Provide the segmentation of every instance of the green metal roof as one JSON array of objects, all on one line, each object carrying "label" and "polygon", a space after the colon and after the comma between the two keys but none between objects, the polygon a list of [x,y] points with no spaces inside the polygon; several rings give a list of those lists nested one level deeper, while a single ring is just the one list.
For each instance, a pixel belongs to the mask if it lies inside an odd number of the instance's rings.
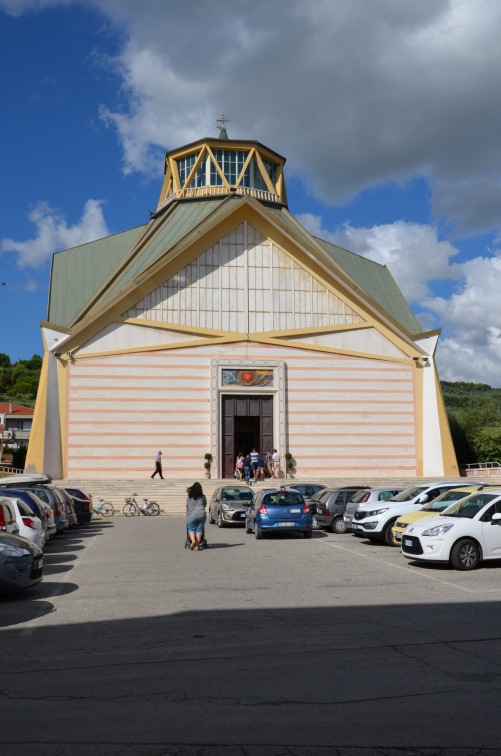
[{"label": "green metal roof", "polygon": [[[211,214],[215,221],[229,210],[231,206],[238,198],[225,197],[196,201],[176,202],[164,213],[155,218],[151,223],[111,236],[57,253],[53,257],[49,298],[48,319],[51,323],[67,326],[111,275],[110,284],[95,301],[101,305],[120,290],[126,287],[139,275],[164,255]],[[314,239],[337,264],[389,315],[411,333],[418,333],[422,330],[386,266],[381,265],[361,256],[313,236],[293,218],[285,207],[267,206],[267,211],[274,214],[308,245]],[[149,225],[151,229],[146,242],[134,250],[133,246]]]},{"label": "green metal roof", "polygon": [[53,254],[48,309],[48,320],[53,323],[66,326],[98,289],[129,248],[143,231],[146,226],[141,226],[95,241]]},{"label": "green metal roof", "polygon": [[211,212],[215,211],[215,218],[220,214],[227,198],[181,202],[174,204],[166,223],[161,215],[155,222],[158,226],[158,230],[137,255],[133,261],[107,290],[105,295],[99,302],[103,302],[126,285],[163,255],[194,228],[202,222]]}]

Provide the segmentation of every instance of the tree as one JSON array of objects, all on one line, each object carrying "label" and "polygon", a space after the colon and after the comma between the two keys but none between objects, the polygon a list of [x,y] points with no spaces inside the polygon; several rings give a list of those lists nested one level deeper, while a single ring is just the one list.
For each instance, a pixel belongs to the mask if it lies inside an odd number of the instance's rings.
[{"label": "tree", "polygon": [[0,353],[0,368],[8,368],[11,366],[11,362],[9,356],[3,353]]},{"label": "tree", "polygon": [[501,461],[501,425],[480,428],[475,434],[473,440],[477,455],[478,461],[487,462]]}]

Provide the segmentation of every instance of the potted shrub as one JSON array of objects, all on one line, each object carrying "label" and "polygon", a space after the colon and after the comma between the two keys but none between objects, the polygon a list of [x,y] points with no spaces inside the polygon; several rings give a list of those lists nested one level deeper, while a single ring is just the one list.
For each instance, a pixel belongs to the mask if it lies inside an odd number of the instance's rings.
[{"label": "potted shrub", "polygon": [[213,458],[211,454],[207,452],[204,456],[205,461],[204,463],[205,473],[205,477],[210,479],[211,475],[211,465]]},{"label": "potted shrub", "polygon": [[286,452],[288,453],[285,453],[286,467],[286,477],[292,477],[292,471],[295,465],[293,458],[293,456],[290,452]]}]

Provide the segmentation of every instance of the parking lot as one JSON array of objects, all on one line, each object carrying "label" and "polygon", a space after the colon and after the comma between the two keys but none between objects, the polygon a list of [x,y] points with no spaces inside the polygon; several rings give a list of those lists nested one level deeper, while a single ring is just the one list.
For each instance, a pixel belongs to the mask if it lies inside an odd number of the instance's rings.
[{"label": "parking lot", "polygon": [[501,563],[490,563],[468,574],[444,567],[409,563],[394,549],[345,535],[316,531],[310,541],[294,535],[257,540],[240,529],[207,526],[208,550],[199,553],[184,549],[185,527],[182,517],[127,518],[117,517],[67,531],[46,546],[45,581],[33,592],[1,599],[2,701],[1,754],[184,754],[343,754],[501,754],[501,724],[498,716],[501,673]]}]

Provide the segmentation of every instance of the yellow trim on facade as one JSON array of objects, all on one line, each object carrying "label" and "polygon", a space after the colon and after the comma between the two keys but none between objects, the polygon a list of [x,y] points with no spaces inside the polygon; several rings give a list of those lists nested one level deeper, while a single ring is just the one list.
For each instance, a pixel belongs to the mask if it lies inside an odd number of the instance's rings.
[{"label": "yellow trim on facade", "polygon": [[[340,332],[360,330],[374,328],[370,324],[362,323],[353,323],[351,324],[346,324],[312,327],[308,328],[288,329],[266,332],[266,335],[273,338],[300,336],[317,335]],[[252,334],[253,335],[257,335],[257,332]]]},{"label": "yellow trim on facade", "polygon": [[416,460],[416,476],[422,477],[424,468],[424,392],[423,367],[419,362],[414,362],[415,368],[413,372],[415,413],[415,430]]},{"label": "yellow trim on facade", "polygon": [[409,359],[405,357],[400,358],[398,357],[370,353],[325,346],[317,345],[296,341],[292,342],[277,338],[273,338],[259,334],[257,335],[249,334],[247,340],[251,342],[258,342],[281,346],[291,349],[299,349],[316,351],[333,354],[336,354],[367,359],[394,362],[404,364],[409,364]]},{"label": "yellow trim on facade", "polygon": [[245,335],[239,334],[231,334],[211,339],[195,339],[187,341],[168,344],[150,345],[142,347],[133,347],[85,353],[76,357],[76,361],[117,354],[128,354],[188,348],[192,347],[207,346],[246,341]]},{"label": "yellow trim on facade", "polygon": [[209,145],[207,145],[207,150],[211,160],[215,168],[223,182],[223,185],[229,189],[230,185],[226,178],[215,157]]},{"label": "yellow trim on facade", "polygon": [[269,191],[274,194],[276,193],[276,189],[271,180],[265,167],[261,156],[257,150],[255,156],[260,171],[263,179]]},{"label": "yellow trim on facade", "polygon": [[38,388],[31,430],[25,464],[26,469],[34,468],[37,473],[44,473],[45,431],[47,404],[48,370],[48,361],[51,356],[44,343],[45,348]]},{"label": "yellow trim on facade", "polygon": [[142,318],[133,318],[122,316],[121,318],[117,318],[116,322],[121,322],[134,325],[162,330],[174,331],[184,333],[218,337],[227,335],[231,332],[221,330],[209,329],[208,328],[155,321]]},{"label": "yellow trim on facade", "polygon": [[206,146],[203,146],[193,166],[192,167],[184,184],[181,189],[184,189],[189,187],[204,158],[206,158],[207,150]]},{"label": "yellow trim on facade", "polygon": [[437,370],[435,368],[435,388],[437,396],[438,415],[442,447],[443,464],[445,476],[456,476],[460,474],[456,455],[451,433],[444,401]]},{"label": "yellow trim on facade", "polygon": [[67,427],[68,405],[68,364],[69,360],[65,360],[57,359],[57,365],[59,408],[60,440],[61,440],[60,447],[61,452],[60,467],[63,477],[66,477],[67,471],[67,456],[68,440],[67,436],[68,432]]}]

